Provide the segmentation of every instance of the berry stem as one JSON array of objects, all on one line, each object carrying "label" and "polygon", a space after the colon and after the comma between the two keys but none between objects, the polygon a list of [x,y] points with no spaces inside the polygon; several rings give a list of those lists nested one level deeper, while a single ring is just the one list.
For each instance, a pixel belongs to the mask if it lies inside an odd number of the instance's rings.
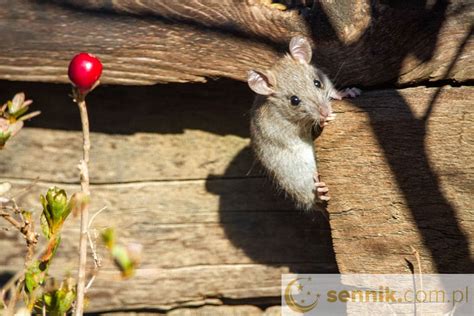
[{"label": "berry stem", "polygon": [[[75,315],[78,316],[84,315],[83,314],[85,287],[87,254],[87,243],[89,208],[88,203],[84,205],[81,211],[80,240],[79,243],[79,264],[77,290],[77,297],[75,311]],[[74,94],[75,96],[75,101],[79,107],[82,126],[83,138],[83,159],[79,162],[81,189],[85,195],[90,196],[89,181],[89,172],[88,168],[90,147],[90,139],[89,122],[86,103],[85,100],[85,95],[75,88]]]}]

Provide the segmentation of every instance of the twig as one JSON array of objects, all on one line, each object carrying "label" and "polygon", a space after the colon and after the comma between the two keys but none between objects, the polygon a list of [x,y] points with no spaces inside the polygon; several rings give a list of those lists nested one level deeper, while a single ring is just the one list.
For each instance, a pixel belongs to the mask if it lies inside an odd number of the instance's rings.
[{"label": "twig", "polygon": [[[25,270],[19,270],[6,282],[0,290],[0,297],[3,302],[5,302],[5,295],[13,286],[17,281],[19,281],[17,285],[16,292],[23,286],[23,279],[25,274]],[[17,296],[18,293],[14,293],[11,298],[8,306],[13,306],[13,308],[16,304]],[[41,251],[37,252],[32,260],[32,261],[36,260],[46,251],[46,247],[44,247]],[[15,302],[15,304],[11,303]]]},{"label": "twig", "polygon": [[10,299],[8,304],[5,303],[5,296],[13,285],[14,285],[16,281],[20,280],[19,284],[23,282],[22,278],[24,277],[24,270],[19,270],[2,288],[0,291],[1,300],[6,308],[5,315],[13,315],[15,306],[17,301],[17,293],[16,288]]},{"label": "twig", "polygon": [[17,302],[19,298],[19,295],[23,286],[24,279],[24,275],[22,274],[16,287],[14,292],[13,293],[6,311],[5,315],[14,315],[15,311],[15,307]]},{"label": "twig", "polygon": [[104,206],[104,207],[97,211],[91,218],[88,225],[88,228],[90,228],[93,222],[97,216],[105,210],[107,209],[107,206]]},{"label": "twig", "polygon": [[0,212],[0,216],[2,217],[11,224],[17,229],[18,229],[20,232],[23,226],[23,225],[11,216],[11,214],[7,212],[1,211]]},{"label": "twig", "polygon": [[422,276],[421,261],[419,253],[413,246],[410,246],[410,247],[412,251],[415,256],[417,262],[419,274],[420,280],[420,289],[423,290],[423,281]]},{"label": "twig", "polygon": [[107,208],[105,205],[104,207],[95,213],[91,218],[88,225],[88,232],[87,232],[89,243],[91,249],[92,255],[94,262],[94,270],[93,274],[91,278],[85,287],[85,293],[88,293],[87,292],[92,285],[96,277],[101,266],[101,259],[98,255],[96,249],[96,245],[92,239],[90,232],[90,229],[93,222],[98,215]]},{"label": "twig", "polygon": [[[15,200],[11,198],[7,203],[13,205],[11,206],[0,205],[0,217],[2,217],[18,230],[24,237],[26,241],[27,247],[27,254],[25,258],[25,266],[29,263],[34,254],[36,246],[38,242],[38,234],[36,234],[34,230],[33,223],[28,220],[25,220],[21,213],[21,209],[17,205]],[[2,209],[11,209],[15,213],[20,215],[21,222],[16,220],[9,212],[2,211]]]},{"label": "twig", "polygon": [[[88,203],[86,203],[81,211],[80,241],[79,246],[79,268],[78,272],[77,295],[75,314],[77,316],[81,316],[83,313],[85,288],[86,267],[87,259],[87,246],[88,224],[89,224],[88,217],[89,216]],[[79,164],[81,187],[82,191],[85,195],[90,196],[89,181],[89,173],[88,169],[90,146],[90,142],[89,123],[86,103],[84,99],[84,95],[76,90],[75,96],[75,100],[78,105],[80,112],[83,136],[83,158]]]}]

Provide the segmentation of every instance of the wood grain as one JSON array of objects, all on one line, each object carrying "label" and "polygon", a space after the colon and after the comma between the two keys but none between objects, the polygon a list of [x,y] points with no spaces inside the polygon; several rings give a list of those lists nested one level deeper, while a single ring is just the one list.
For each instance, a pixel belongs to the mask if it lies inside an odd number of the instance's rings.
[{"label": "wood grain", "polygon": [[474,235],[473,198],[474,187],[473,176],[474,165],[471,158],[474,147],[472,140],[474,113],[472,106],[474,99],[473,89],[469,87],[461,88],[440,87],[435,89],[418,88],[399,90],[373,91],[367,96],[355,100],[352,106],[336,107],[340,112],[334,125],[330,126],[317,141],[321,173],[324,180],[332,191],[333,199],[328,208],[338,267],[342,273],[394,273],[409,272],[406,260],[416,265],[411,246],[421,253],[422,271],[426,273],[436,272],[449,273],[472,272],[473,264]]},{"label": "wood grain", "polygon": [[[92,289],[89,310],[155,308],[167,309],[180,306],[208,304],[207,299],[236,299],[261,300],[267,296],[267,302],[278,304],[280,274],[292,271],[315,271],[328,272],[336,270],[331,254],[331,241],[328,227],[320,218],[315,223],[309,216],[291,209],[291,205],[275,198],[263,179],[203,180],[92,186],[93,198],[92,210],[97,210],[103,206],[109,207],[94,221],[94,227],[99,230],[113,225],[119,233],[121,242],[141,242],[145,250],[142,264],[134,277],[128,281],[120,281],[117,273],[108,259]],[[58,277],[77,268],[77,253],[78,219],[71,219],[65,227],[58,257],[54,261],[52,274]],[[1,230],[0,246],[4,251],[1,260],[2,272],[13,271],[22,266],[23,242],[15,231],[6,232]],[[17,201],[26,208],[39,213],[38,196],[52,184],[40,183]],[[12,180],[16,192],[31,182]],[[78,186],[61,184],[70,194],[79,190]],[[105,250],[100,246],[100,255],[106,256]],[[7,227],[2,220],[1,227]]]},{"label": "wood grain", "polygon": [[[249,145],[248,112],[252,103],[253,95],[245,85],[229,81],[220,81],[202,85],[160,85],[153,87],[101,87],[88,96],[88,100],[92,133],[91,166],[91,183],[122,183],[159,180],[205,179],[209,176],[231,178],[261,175],[253,168],[254,160]],[[34,100],[32,109],[41,111],[42,115],[28,123],[29,128],[17,135],[1,153],[0,173],[5,177],[33,179],[40,176],[42,181],[77,183],[76,165],[82,151],[80,125],[77,108],[69,96],[70,89],[69,85],[55,85],[3,82],[0,86],[0,100],[7,100],[20,90],[25,91],[28,97]],[[17,152],[27,152],[27,155],[16,155]]]},{"label": "wood grain", "polygon": [[0,6],[9,10],[0,10],[0,26],[2,30],[0,45],[0,79],[34,81],[67,82],[66,69],[70,58],[79,51],[88,51],[97,55],[103,61],[105,68],[102,80],[106,83],[140,85],[169,82],[205,82],[208,78],[225,77],[244,81],[249,69],[266,69],[285,51],[289,39],[296,34],[304,34],[312,38],[315,50],[314,62],[326,71],[340,85],[361,85],[368,86],[388,83],[407,84],[448,79],[463,82],[472,79],[474,71],[472,60],[473,43],[470,37],[472,30],[472,4],[462,0],[446,6],[441,0],[437,6],[425,7],[418,4],[404,7],[377,1],[323,1],[315,11],[298,14],[296,10],[280,11],[264,6],[258,1],[173,1],[68,1],[80,6],[90,4],[95,8],[112,2],[111,12],[78,9],[72,6],[59,5],[46,1],[37,2],[25,0],[0,0]]},{"label": "wood grain", "polygon": [[[144,261],[136,276],[125,283],[118,280],[116,272],[108,261],[93,288],[90,311],[150,309],[163,312],[176,308],[184,313],[187,306],[206,306],[202,313],[210,311],[208,305],[238,305],[238,310],[279,304],[280,274],[285,272],[410,273],[406,259],[417,267],[410,245],[421,253],[423,272],[467,272],[472,266],[474,221],[472,205],[473,179],[473,87],[412,88],[408,89],[367,91],[358,99],[333,103],[338,116],[317,140],[318,161],[323,180],[328,183],[332,199],[329,205],[330,227],[320,214],[305,214],[295,210],[290,202],[277,195],[269,182],[259,173],[257,165],[248,176],[254,160],[248,148],[247,113],[251,98],[245,84],[231,81],[217,81],[203,85],[173,85],[150,87],[101,87],[90,96],[93,137],[92,166],[93,211],[108,205],[108,210],[98,217],[94,226],[98,229],[113,225],[118,228],[122,241],[140,241],[145,247]],[[22,205],[39,212],[38,196],[51,185],[63,186],[71,194],[79,189],[74,168],[80,156],[77,110],[66,97],[70,87],[63,85],[0,82],[0,99],[4,100],[20,89],[35,100],[34,106],[44,114],[31,122],[0,153],[0,177],[11,182],[16,192],[39,177],[39,183],[17,201]],[[7,252],[0,258],[1,273],[15,272],[22,264],[23,242],[15,232],[0,230],[0,248]],[[54,270],[55,275],[75,268],[78,229],[77,220],[71,220],[66,229]]]}]

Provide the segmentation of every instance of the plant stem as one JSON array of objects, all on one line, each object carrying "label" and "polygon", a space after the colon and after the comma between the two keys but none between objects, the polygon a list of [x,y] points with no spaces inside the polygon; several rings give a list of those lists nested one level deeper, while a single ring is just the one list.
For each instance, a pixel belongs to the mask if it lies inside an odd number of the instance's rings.
[{"label": "plant stem", "polygon": [[[79,268],[78,272],[77,295],[75,314],[77,316],[83,315],[86,270],[87,250],[88,218],[89,214],[88,209],[88,203],[86,203],[81,211],[80,243],[79,244]],[[77,93],[76,101],[78,105],[80,112],[83,136],[83,158],[79,165],[81,186],[82,192],[86,195],[90,197],[88,164],[89,160],[90,143],[89,122],[86,104],[84,97],[81,93]]]},{"label": "plant stem", "polygon": [[25,220],[21,214],[21,210],[20,209],[13,198],[8,201],[12,204],[11,208],[15,213],[20,214],[21,222],[17,221],[10,213],[3,211],[4,207],[0,207],[0,216],[14,226],[25,238],[27,246],[28,253],[25,257],[25,266],[28,266],[35,252],[35,249],[38,242],[38,236],[35,232],[32,222],[29,220]]}]

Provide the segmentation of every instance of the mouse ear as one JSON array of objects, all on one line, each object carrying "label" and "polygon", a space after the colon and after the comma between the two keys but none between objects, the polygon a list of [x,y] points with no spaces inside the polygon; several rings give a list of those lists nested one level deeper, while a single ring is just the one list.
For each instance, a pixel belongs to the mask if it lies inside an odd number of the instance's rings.
[{"label": "mouse ear", "polygon": [[260,72],[255,71],[251,69],[248,73],[248,77],[247,81],[249,86],[252,90],[258,94],[263,95],[269,95],[273,93],[275,92],[272,88],[274,81],[273,75],[270,72],[266,75]]},{"label": "mouse ear", "polygon": [[296,36],[291,39],[289,46],[290,51],[291,55],[293,58],[301,63],[310,63],[312,56],[312,49],[309,42],[307,38],[303,36]]}]

